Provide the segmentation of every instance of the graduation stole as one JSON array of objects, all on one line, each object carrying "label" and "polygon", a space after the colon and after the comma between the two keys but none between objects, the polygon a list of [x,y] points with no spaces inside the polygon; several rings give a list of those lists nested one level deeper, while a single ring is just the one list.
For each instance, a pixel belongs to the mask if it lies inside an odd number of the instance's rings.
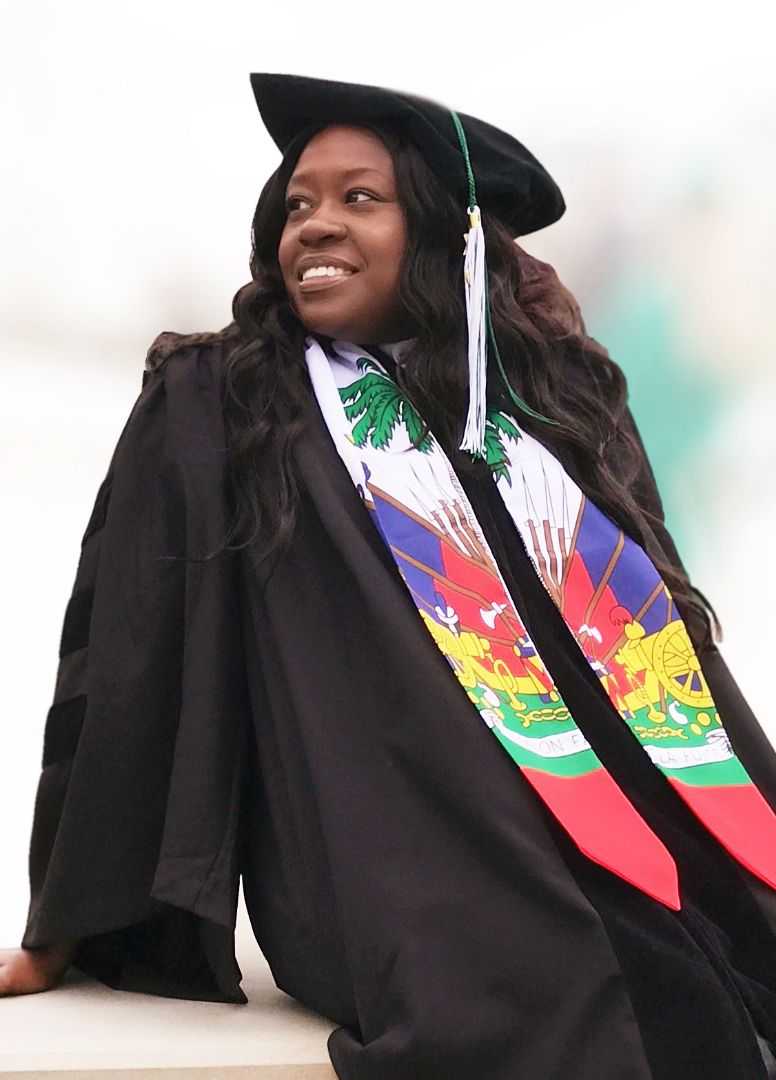
[{"label": "graduation stole", "polygon": [[[425,625],[481,717],[538,794],[585,855],[676,911],[681,907],[676,866],[671,855],[608,772],[577,725],[525,627],[465,493],[443,449],[430,432],[413,448],[422,430],[420,417],[380,362],[354,344],[336,340],[328,354],[313,336],[306,339],[305,357],[316,397],[337,449],[394,560]],[[776,889],[776,816],[734,753],[683,621],[662,578],[644,550],[585,496],[555,456],[505,413],[491,410],[486,415],[486,451],[491,473],[533,565],[618,714],[654,764],[719,842],[753,874]]]}]

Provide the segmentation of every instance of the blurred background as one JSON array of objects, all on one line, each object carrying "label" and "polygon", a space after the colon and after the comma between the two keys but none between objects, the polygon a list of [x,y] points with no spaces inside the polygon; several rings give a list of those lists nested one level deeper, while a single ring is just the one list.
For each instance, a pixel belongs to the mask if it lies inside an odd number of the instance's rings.
[{"label": "blurred background", "polygon": [[145,352],[159,331],[217,329],[230,321],[232,296],[249,277],[250,223],[258,192],[280,157],[258,117],[248,79],[252,70],[282,71],[384,85],[421,94],[504,127],[527,145],[561,185],[569,209],[559,223],[520,242],[531,253],[551,263],[579,301],[590,332],[625,370],[637,419],[663,495],[667,522],[693,580],[714,604],[726,632],[721,650],[767,733],[776,742],[769,687],[768,616],[776,591],[766,560],[776,525],[776,373],[773,360],[776,343],[776,71],[772,51],[772,3],[744,0],[716,6],[695,2],[478,3],[473,24],[470,6],[394,2],[384,6],[295,0],[285,5],[185,0],[0,2],[0,111],[4,157],[0,219],[3,285],[0,295],[0,437],[3,454],[2,556],[4,711],[0,734],[3,889],[0,905],[0,947],[18,944],[26,916],[28,843],[45,719],[54,689],[60,633],[86,523],[118,437],[140,390]]}]

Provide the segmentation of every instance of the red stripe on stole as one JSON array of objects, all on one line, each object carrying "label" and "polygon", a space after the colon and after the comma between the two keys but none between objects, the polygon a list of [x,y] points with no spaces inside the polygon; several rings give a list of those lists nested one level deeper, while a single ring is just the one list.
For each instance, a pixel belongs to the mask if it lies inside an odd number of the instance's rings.
[{"label": "red stripe on stole", "polygon": [[[501,660],[516,677],[530,676],[540,683],[546,693],[555,685],[543,665],[541,670],[527,658],[519,657],[512,647],[494,641],[493,637],[510,637],[510,632],[502,617],[496,616],[493,632],[483,621],[480,613],[481,605],[479,601],[434,578],[435,588],[455,610],[460,618],[462,629],[473,632],[489,641],[492,660]],[[509,611],[513,611],[523,634],[527,632],[522,619],[509,601],[500,580],[489,567],[477,565],[462,555],[447,540],[441,543],[442,559],[445,573],[449,579],[484,598],[486,610],[489,604],[496,603],[507,606]]]},{"label": "red stripe on stole", "polygon": [[776,889],[776,817],[769,804],[754,783],[721,786],[691,785],[669,776],[669,782],[720,843],[752,873]]},{"label": "red stripe on stole", "polygon": [[674,910],[680,910],[677,867],[669,851],[647,824],[603,767],[577,777],[559,777],[531,767],[522,766],[521,771],[585,855]]}]

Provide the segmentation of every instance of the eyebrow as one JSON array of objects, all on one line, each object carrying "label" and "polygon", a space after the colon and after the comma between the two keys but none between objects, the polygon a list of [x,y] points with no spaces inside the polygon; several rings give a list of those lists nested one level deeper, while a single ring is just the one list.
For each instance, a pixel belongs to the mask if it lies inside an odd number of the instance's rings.
[{"label": "eyebrow", "polygon": [[[358,174],[369,172],[375,173],[385,179],[384,175],[378,170],[371,167],[358,166],[344,171],[342,174],[343,179],[348,179]],[[289,180],[287,187],[294,183],[305,183],[316,174],[309,172],[301,172],[294,174]]]}]

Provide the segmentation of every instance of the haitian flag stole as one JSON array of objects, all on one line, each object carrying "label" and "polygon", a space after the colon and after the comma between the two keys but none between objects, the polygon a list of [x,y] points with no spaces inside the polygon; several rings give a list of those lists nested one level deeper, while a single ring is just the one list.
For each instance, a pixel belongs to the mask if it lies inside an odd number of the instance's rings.
[{"label": "haitian flag stole", "polygon": [[[430,432],[416,449],[421,420],[379,361],[347,342],[335,341],[329,356],[313,337],[306,339],[306,358],[316,396],[337,449],[392,555],[425,624],[477,710],[556,818],[587,856],[671,908],[680,909],[676,866],[669,852],[620,789],[577,726],[528,634],[452,465]],[[735,754],[672,596],[645,551],[588,500],[552,453],[503,412],[490,411],[486,423],[487,458],[494,480],[535,568],[619,716],[689,807],[730,853],[755,875],[776,889],[776,817]]]},{"label": "haitian flag stole", "polygon": [[348,343],[336,341],[328,355],[313,337],[306,338],[305,356],[316,398],[337,449],[392,556],[425,625],[481,717],[576,844],[590,858],[676,911],[681,907],[676,866],[668,850],[616,784],[576,724],[528,634],[457,476],[431,432],[416,450],[411,443],[421,433],[421,420],[380,363]]},{"label": "haitian flag stole", "polygon": [[640,744],[679,795],[728,852],[757,877],[776,889],[776,815],[748,774],[731,745],[686,628],[667,587],[645,550],[588,499],[547,448],[525,431],[506,432],[508,464],[492,472],[499,491],[537,571],[591,667],[598,676],[613,705]]}]

